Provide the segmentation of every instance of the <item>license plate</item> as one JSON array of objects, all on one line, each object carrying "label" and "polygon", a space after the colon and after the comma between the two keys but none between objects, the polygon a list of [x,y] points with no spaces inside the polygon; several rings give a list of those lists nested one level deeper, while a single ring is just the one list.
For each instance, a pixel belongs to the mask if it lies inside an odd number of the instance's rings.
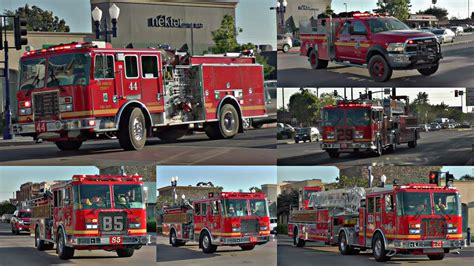
[{"label": "license plate", "polygon": [[251,236],[250,238],[250,242],[257,242],[258,238],[255,236]]},{"label": "license plate", "polygon": [[435,248],[431,249],[423,249],[423,253],[427,254],[428,253],[444,253],[444,250],[441,248]]},{"label": "license plate", "polygon": [[35,124],[35,131],[39,133],[46,132],[47,130],[47,122],[41,121],[37,121]]},{"label": "license plate", "polygon": [[344,144],[340,144],[341,149],[347,149],[348,148],[348,144],[342,143]]},{"label": "license plate", "polygon": [[443,244],[443,242],[441,241],[432,241],[432,248],[442,248]]},{"label": "license plate", "polygon": [[121,236],[111,236],[109,239],[109,243],[112,244],[122,244],[123,240]]}]

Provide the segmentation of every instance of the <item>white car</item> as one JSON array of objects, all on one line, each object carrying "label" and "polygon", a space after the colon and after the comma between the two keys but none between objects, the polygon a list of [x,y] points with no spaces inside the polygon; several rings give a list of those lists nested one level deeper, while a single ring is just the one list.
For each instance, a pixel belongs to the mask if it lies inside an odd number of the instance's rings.
[{"label": "white car", "polygon": [[431,32],[436,35],[437,38],[439,43],[455,42],[456,35],[452,30],[448,29],[432,29]]},{"label": "white car", "polygon": [[453,26],[455,27],[451,27],[451,30],[454,32],[456,36],[460,35],[464,33],[464,31],[463,27],[459,26]]},{"label": "white car", "polygon": [[275,217],[271,217],[270,220],[270,232],[271,234],[275,234],[276,236],[277,232],[277,218]]}]

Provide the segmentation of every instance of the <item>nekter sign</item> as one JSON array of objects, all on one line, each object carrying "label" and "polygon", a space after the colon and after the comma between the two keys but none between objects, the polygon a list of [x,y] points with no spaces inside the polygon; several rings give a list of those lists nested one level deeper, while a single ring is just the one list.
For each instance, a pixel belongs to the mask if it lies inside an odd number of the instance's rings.
[{"label": "nekter sign", "polygon": [[200,23],[186,23],[181,20],[183,19],[178,18],[174,18],[170,16],[160,15],[157,16],[152,18],[148,18],[148,26],[150,27],[154,27],[175,28],[202,28],[204,24]]}]

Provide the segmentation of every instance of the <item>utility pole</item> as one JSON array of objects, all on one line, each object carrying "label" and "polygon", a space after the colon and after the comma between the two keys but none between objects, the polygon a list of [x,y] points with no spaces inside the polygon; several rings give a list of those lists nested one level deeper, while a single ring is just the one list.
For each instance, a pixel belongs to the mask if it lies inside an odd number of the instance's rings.
[{"label": "utility pole", "polygon": [[1,28],[2,30],[0,34],[4,34],[3,46],[4,50],[4,74],[3,74],[5,85],[5,91],[4,89],[5,97],[5,104],[4,108],[5,118],[5,123],[3,133],[3,139],[12,139],[11,128],[11,119],[10,96],[10,90],[9,73],[9,69],[8,46],[6,24],[7,20],[7,16],[2,16],[2,23]]}]

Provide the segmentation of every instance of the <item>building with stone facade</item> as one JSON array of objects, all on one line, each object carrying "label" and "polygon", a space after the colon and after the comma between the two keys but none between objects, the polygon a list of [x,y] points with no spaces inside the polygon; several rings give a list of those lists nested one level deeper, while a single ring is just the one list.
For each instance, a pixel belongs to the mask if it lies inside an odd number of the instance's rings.
[{"label": "building with stone facade", "polygon": [[325,12],[328,7],[331,7],[332,0],[289,0],[284,14],[285,28],[286,32],[293,33],[294,35],[298,35],[299,22],[302,20],[307,20],[312,17],[316,17],[320,14]]}]

